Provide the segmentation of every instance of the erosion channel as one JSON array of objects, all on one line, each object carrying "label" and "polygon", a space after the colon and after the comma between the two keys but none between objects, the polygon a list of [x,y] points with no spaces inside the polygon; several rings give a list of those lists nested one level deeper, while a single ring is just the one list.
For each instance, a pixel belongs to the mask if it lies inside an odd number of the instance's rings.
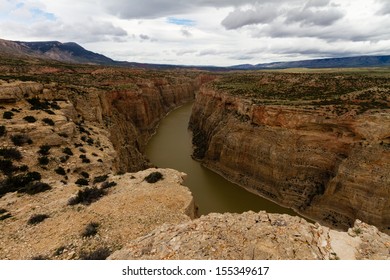
[{"label": "erosion channel", "polygon": [[198,162],[192,159],[192,146],[191,135],[188,129],[189,120],[193,103],[189,103],[173,111],[161,121],[156,133],[149,142],[145,152],[152,163],[162,168],[172,168],[184,172],[188,175],[183,185],[188,186],[193,194],[201,215],[213,212],[222,213],[229,212],[236,213],[240,213],[251,210],[256,212],[262,210],[272,213],[284,213],[292,215],[297,215],[293,210],[282,207],[266,199],[251,193],[204,167]]}]

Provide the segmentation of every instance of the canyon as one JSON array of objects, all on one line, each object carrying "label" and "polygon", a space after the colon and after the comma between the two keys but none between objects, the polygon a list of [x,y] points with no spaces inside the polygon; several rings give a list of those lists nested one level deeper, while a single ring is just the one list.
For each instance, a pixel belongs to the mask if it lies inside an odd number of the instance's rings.
[{"label": "canyon", "polygon": [[[159,71],[43,62],[38,60],[24,61],[8,59],[1,66],[2,73],[0,85],[2,170],[0,189],[0,259],[82,259],[99,258],[126,259],[213,258],[318,259],[388,259],[390,242],[385,232],[389,223],[388,162],[389,115],[385,109],[375,110],[371,108],[353,118],[342,115],[338,117],[312,110],[277,104],[258,105],[259,101],[213,88],[226,76],[196,71]],[[198,217],[196,204],[189,189],[182,184],[186,174],[175,170],[154,168],[144,154],[145,147],[161,119],[171,110],[196,97],[190,125],[194,135],[195,157],[204,164],[252,191],[336,227],[351,228],[348,232],[341,232],[295,217],[268,213],[212,214]],[[378,94],[388,96],[386,89],[381,87]],[[190,244],[199,244],[190,252],[186,253]],[[150,176],[158,179],[149,182]]]}]

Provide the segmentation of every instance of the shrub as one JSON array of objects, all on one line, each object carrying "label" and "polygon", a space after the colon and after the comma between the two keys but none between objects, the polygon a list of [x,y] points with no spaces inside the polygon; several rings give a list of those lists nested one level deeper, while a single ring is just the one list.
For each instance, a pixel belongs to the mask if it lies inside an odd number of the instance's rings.
[{"label": "shrub", "polygon": [[41,179],[41,175],[37,172],[30,172],[26,174],[20,174],[16,176],[9,176],[4,180],[0,182],[0,197],[5,194],[9,192],[13,192],[17,191],[20,192],[24,192],[23,189],[28,187],[27,186],[30,184],[32,184],[32,182],[37,181]]},{"label": "shrub", "polygon": [[0,128],[0,137],[1,137],[5,136],[6,132],[6,127],[3,125],[1,125]]},{"label": "shrub", "polygon": [[49,109],[45,109],[47,110],[43,110],[48,114],[51,115],[55,115],[55,113],[51,110]]},{"label": "shrub", "polygon": [[30,168],[26,165],[23,165],[19,167],[19,171],[24,172],[28,171],[29,169]]},{"label": "shrub", "polygon": [[63,163],[64,163],[69,160],[70,156],[69,158],[69,155],[64,155],[66,156],[61,156],[60,158],[60,162]]},{"label": "shrub", "polygon": [[84,171],[83,171],[79,174],[85,178],[89,178],[90,177],[89,173],[88,173]]},{"label": "shrub", "polygon": [[54,126],[55,124],[53,120],[49,118],[46,118],[42,119],[43,122],[51,126]]},{"label": "shrub", "polygon": [[101,185],[101,189],[107,189],[115,186],[118,184],[115,182],[105,182]]},{"label": "shrub", "polygon": [[23,119],[29,123],[34,123],[38,120],[34,117],[32,116],[27,116],[23,118]]},{"label": "shrub", "polygon": [[98,200],[107,193],[106,192],[106,191],[95,187],[89,188],[88,187],[82,190],[79,190],[76,196],[69,199],[68,204],[69,205],[74,205],[78,204],[89,205],[94,202]]},{"label": "shrub", "polygon": [[50,217],[49,216],[45,214],[35,214],[31,216],[27,222],[30,225],[34,225],[40,223],[46,219]]},{"label": "shrub", "polygon": [[15,148],[0,148],[0,156],[1,156],[6,159],[22,160],[22,156],[20,152],[20,151]]},{"label": "shrub", "polygon": [[54,255],[54,256],[58,256],[64,253],[64,251],[66,248],[65,246],[61,246],[55,250]]},{"label": "shrub", "polygon": [[34,181],[36,182],[32,182],[28,183],[25,187],[18,190],[19,193],[25,193],[31,195],[33,195],[39,193],[44,192],[53,188],[49,185],[45,183],[41,182]]},{"label": "shrub", "polygon": [[0,171],[1,171],[6,175],[10,175],[14,172],[18,170],[18,168],[17,167],[13,165],[12,161],[8,159],[0,159]]},{"label": "shrub", "polygon": [[83,178],[80,178],[74,183],[80,186],[85,186],[89,185],[89,181],[87,179]]},{"label": "shrub", "polygon": [[11,138],[12,142],[17,146],[22,146],[26,144],[31,144],[33,143],[31,139],[27,135],[23,134],[15,134],[17,135],[12,135]]},{"label": "shrub", "polygon": [[99,223],[94,222],[90,222],[85,228],[81,235],[84,237],[88,237],[96,235],[98,230],[99,224]]},{"label": "shrub", "polygon": [[38,160],[39,164],[42,165],[48,165],[50,160],[49,159],[47,156],[41,156],[43,157],[39,157]]},{"label": "shrub", "polygon": [[146,177],[145,176],[145,181],[147,181],[149,183],[155,183],[163,179],[163,175],[159,172],[153,172],[150,174]]},{"label": "shrub", "polygon": [[32,256],[31,260],[49,260],[50,258],[48,256],[44,255],[38,255],[33,257]]},{"label": "shrub", "polygon": [[86,153],[86,150],[83,148],[79,148],[79,151],[82,153]]},{"label": "shrub", "polygon": [[44,156],[49,155],[50,153],[51,146],[47,145],[42,145],[39,150],[38,153]]},{"label": "shrub", "polygon": [[94,178],[93,182],[94,184],[106,181],[108,179],[108,175],[101,175],[103,176],[98,176]]},{"label": "shrub", "polygon": [[55,172],[60,175],[66,175],[65,169],[62,167],[57,167],[59,168],[55,169]]},{"label": "shrub", "polygon": [[63,149],[63,153],[67,155],[72,156],[73,154],[72,150],[68,147],[66,147]]},{"label": "shrub", "polygon": [[6,209],[0,208],[0,221],[10,218],[12,215],[9,213],[8,212]]},{"label": "shrub", "polygon": [[7,111],[3,113],[3,119],[12,119],[14,115],[14,113],[10,111]]},{"label": "shrub", "polygon": [[110,249],[101,247],[103,248],[99,248],[94,251],[86,253],[87,252],[81,252],[80,257],[80,259],[85,260],[103,260],[107,259],[110,255],[111,253]]}]

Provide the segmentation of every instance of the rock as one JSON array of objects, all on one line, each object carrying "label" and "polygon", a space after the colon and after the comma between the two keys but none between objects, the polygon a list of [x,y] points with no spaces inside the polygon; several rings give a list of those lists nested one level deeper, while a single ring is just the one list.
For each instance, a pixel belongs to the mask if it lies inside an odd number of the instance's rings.
[{"label": "rock", "polygon": [[[364,224],[360,226],[365,228],[360,237],[352,237],[345,232],[339,232],[319,225],[315,226],[300,218],[286,215],[247,212],[242,214],[210,214],[189,222],[178,225],[164,225],[147,235],[131,241],[122,249],[112,254],[109,259],[116,260],[138,259],[147,260],[155,260],[168,259],[172,260],[215,259],[230,259],[234,260],[241,259],[269,259],[276,260],[297,259],[301,260],[356,259],[390,259],[389,248],[390,244],[388,235],[381,233],[379,238],[376,232],[377,228]],[[364,247],[366,252],[361,253]]]}]

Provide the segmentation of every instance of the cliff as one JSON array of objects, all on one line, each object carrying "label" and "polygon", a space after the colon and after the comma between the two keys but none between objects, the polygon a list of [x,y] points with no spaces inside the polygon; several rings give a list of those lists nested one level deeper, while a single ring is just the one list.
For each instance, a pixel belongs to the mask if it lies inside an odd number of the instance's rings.
[{"label": "cliff", "polygon": [[159,260],[249,260],[332,260],[341,259],[346,260],[379,259],[383,260],[390,259],[389,250],[390,236],[379,232],[377,228],[370,226],[359,221],[355,222],[354,227],[345,232],[338,232],[317,224],[311,224],[300,218],[286,215],[247,212],[242,214],[210,214],[195,220],[176,225],[163,225],[146,236],[133,240],[122,249],[111,255],[109,259],[120,260],[126,259]]},{"label": "cliff", "polygon": [[266,74],[249,75],[238,74],[223,78],[214,83],[203,86],[196,99],[190,124],[193,133],[195,149],[194,156],[206,166],[253,192],[296,210],[303,215],[329,225],[346,229],[352,226],[356,218],[377,226],[382,230],[390,230],[390,174],[390,153],[389,149],[390,123],[388,89],[390,81],[387,77],[367,76],[355,78],[349,75],[333,74],[290,74],[280,73]]}]

